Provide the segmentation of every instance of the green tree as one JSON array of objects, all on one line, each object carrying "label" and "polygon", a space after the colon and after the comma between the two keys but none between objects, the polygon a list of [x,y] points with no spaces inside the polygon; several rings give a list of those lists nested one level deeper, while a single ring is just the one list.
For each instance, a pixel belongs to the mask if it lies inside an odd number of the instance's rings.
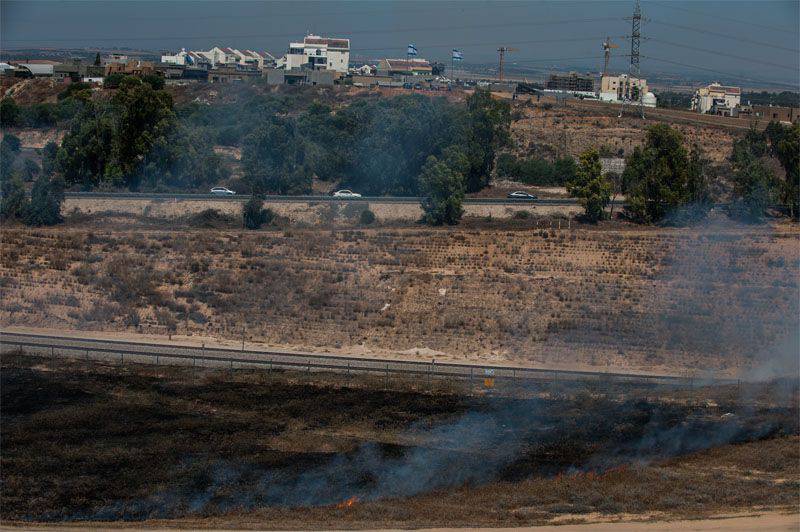
[{"label": "green tree", "polygon": [[46,144],[42,150],[42,171],[45,175],[50,176],[56,171],[56,163],[58,151],[58,146],[55,142],[51,141]]},{"label": "green tree", "polygon": [[595,149],[590,149],[581,154],[575,178],[567,184],[567,190],[571,197],[578,198],[578,202],[585,209],[585,217],[588,221],[597,222],[605,217],[605,209],[610,202],[612,190],[612,183],[603,176],[599,152]]},{"label": "green tree", "polygon": [[457,224],[463,214],[463,209],[462,205],[465,193],[465,176],[457,170],[459,165],[467,166],[466,156],[462,152],[460,156],[453,150],[450,155],[453,166],[446,161],[438,159],[434,156],[430,156],[423,167],[419,176],[419,189],[422,196],[421,205],[424,212],[423,219],[428,225]]},{"label": "green tree", "polygon": [[648,128],[644,146],[635,148],[626,163],[626,168],[622,176],[623,188],[628,196],[627,210],[633,218],[645,223],[659,222],[669,215],[707,195],[705,176],[696,174],[703,166],[698,164],[690,164],[689,154],[684,146],[683,136],[676,130],[665,124],[656,124]]},{"label": "green tree", "polygon": [[26,210],[24,220],[27,225],[36,226],[41,226],[54,225],[60,223],[62,219],[60,212],[62,203],[64,198],[63,185],[63,181],[57,177],[51,178],[41,175],[34,184],[31,193],[31,198]]},{"label": "green tree", "polygon": [[476,192],[488,185],[494,164],[497,151],[509,143],[510,135],[511,118],[510,104],[506,101],[493,98],[490,92],[485,90],[477,90],[467,98],[468,130],[467,152],[470,162],[470,166],[466,176],[466,186],[468,192]]},{"label": "green tree", "polygon": [[796,220],[800,215],[800,124],[795,124],[791,126],[785,126],[776,122],[772,122],[766,127],[765,134],[771,143],[771,151],[781,164],[785,173],[785,178],[780,187],[780,200],[789,207],[790,216]]},{"label": "green tree", "polygon": [[250,186],[254,194],[276,193],[281,194],[305,194],[311,190],[311,174],[305,163],[305,155],[304,146],[292,121],[281,117],[273,117],[270,121],[258,128],[249,136],[243,152],[242,160],[244,171],[244,179]]},{"label": "green tree", "polygon": [[19,219],[23,217],[27,209],[27,200],[23,183],[18,174],[14,174],[7,177],[2,177],[2,199],[0,202],[0,218],[5,220],[12,219]]},{"label": "green tree", "polygon": [[20,111],[18,106],[12,98],[7,97],[0,100],[0,126],[5,127],[12,127],[17,125],[19,117]]},{"label": "green tree", "polygon": [[162,142],[171,133],[175,126],[175,116],[172,110],[173,101],[170,95],[165,92],[156,90],[150,85],[134,77],[126,77],[112,99],[112,103],[119,109],[114,147],[118,165],[130,184],[136,187],[137,181],[135,173],[141,161],[157,143]]},{"label": "green tree", "polygon": [[734,142],[730,158],[732,169],[733,192],[735,200],[731,208],[731,214],[736,217],[753,221],[758,220],[764,216],[769,205],[778,198],[778,181],[772,170],[766,163],[770,150],[767,134],[751,128],[743,138],[738,139]]},{"label": "green tree", "polygon": [[17,156],[17,154],[5,143],[0,142],[0,179],[4,179],[9,176]]}]

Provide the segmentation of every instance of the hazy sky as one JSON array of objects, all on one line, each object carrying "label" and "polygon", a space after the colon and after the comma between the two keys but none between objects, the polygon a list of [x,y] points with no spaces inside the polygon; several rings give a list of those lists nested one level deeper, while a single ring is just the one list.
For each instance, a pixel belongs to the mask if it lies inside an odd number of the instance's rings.
[{"label": "hazy sky", "polygon": [[[496,62],[496,48],[502,44],[520,49],[509,56],[509,62],[546,68],[556,65],[576,66],[596,71],[602,68],[601,43],[607,34],[620,45],[611,66],[623,71],[628,63],[630,22],[623,19],[633,11],[633,1],[543,1],[511,2],[464,1],[281,2],[115,1],[95,2],[1,1],[0,39],[3,49],[49,46],[62,48],[123,46],[152,50],[174,50],[182,47],[207,49],[216,44],[241,48],[264,49],[278,56],[284,54],[289,40],[301,39],[306,32],[350,38],[354,57],[403,57],[408,43],[415,42],[421,57],[449,62],[451,48],[462,48],[466,64]],[[642,72],[690,72],[714,79],[727,72],[752,81],[780,81],[797,88],[800,39],[800,1],[696,1],[642,1],[642,10],[649,21],[643,26]]]}]

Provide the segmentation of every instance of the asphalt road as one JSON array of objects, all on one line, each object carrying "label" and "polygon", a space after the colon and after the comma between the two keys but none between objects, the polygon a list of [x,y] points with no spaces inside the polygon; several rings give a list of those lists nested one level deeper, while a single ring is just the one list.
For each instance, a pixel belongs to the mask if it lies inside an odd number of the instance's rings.
[{"label": "asphalt road", "polygon": [[[68,198],[78,199],[82,198],[93,199],[129,199],[144,200],[223,201],[244,202],[249,199],[251,195],[230,195],[229,196],[205,194],[167,193],[97,192],[69,192],[64,195]],[[270,202],[301,203],[327,202],[358,203],[368,202],[379,203],[418,204],[422,198],[416,197],[366,196],[358,198],[339,198],[331,196],[289,196],[269,195],[265,197],[265,201]],[[545,198],[534,200],[502,198],[466,198],[464,204],[489,204],[512,205],[532,204],[551,205],[578,205],[577,200],[570,198]],[[614,205],[624,205],[623,201],[615,201]]]},{"label": "asphalt road", "polygon": [[[202,347],[168,344],[57,336],[10,332],[0,332],[0,348],[4,352],[17,349],[53,356],[64,356],[115,362],[122,364],[133,362],[163,364],[197,365],[228,368],[242,367],[270,369],[287,369],[311,371],[329,371],[341,373],[370,373],[375,375],[417,377],[424,379],[433,377],[464,380],[491,378],[505,380],[548,382],[552,383],[583,382],[595,385],[630,384],[653,386],[691,386],[698,380],[684,376],[590,371],[576,371],[484,365],[466,362],[462,363],[413,361],[397,359],[372,358],[270,350],[260,351]],[[736,381],[704,378],[703,383],[728,383]]]}]

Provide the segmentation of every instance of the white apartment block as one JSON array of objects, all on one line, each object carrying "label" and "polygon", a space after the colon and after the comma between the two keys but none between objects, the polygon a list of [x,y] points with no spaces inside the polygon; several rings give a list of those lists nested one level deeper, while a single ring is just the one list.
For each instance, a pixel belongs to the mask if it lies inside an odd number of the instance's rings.
[{"label": "white apartment block", "polygon": [[184,49],[173,55],[161,55],[161,63],[180,65],[197,65],[206,63],[212,66],[223,65],[231,66],[236,65],[248,66],[259,69],[274,64],[275,58],[267,52],[259,52],[251,50],[247,50],[241,51],[237,49],[215,47],[207,51],[188,51]]},{"label": "white apartment block", "polygon": [[283,68],[287,70],[298,69],[305,65],[310,65],[313,69],[332,70],[346,74],[348,69],[350,50],[350,39],[320,37],[316,35],[307,35],[302,42],[290,42],[287,54],[277,62],[279,68]]},{"label": "white apartment block", "polygon": [[716,82],[704,87],[702,87],[697,90],[692,101],[692,109],[702,114],[709,113],[713,109],[718,108],[722,114],[730,114],[730,111],[740,105],[741,101],[741,91],[740,87],[724,86]]}]

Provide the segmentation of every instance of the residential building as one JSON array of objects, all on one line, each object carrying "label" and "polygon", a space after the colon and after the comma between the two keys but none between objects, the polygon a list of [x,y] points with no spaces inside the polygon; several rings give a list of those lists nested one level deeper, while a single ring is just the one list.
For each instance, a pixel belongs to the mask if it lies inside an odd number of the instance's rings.
[{"label": "residential building", "polygon": [[408,59],[381,59],[377,67],[378,75],[386,76],[399,75],[432,75],[432,66],[427,60],[414,58]]},{"label": "residential building", "polygon": [[557,90],[571,92],[594,92],[594,77],[587,75],[583,75],[576,72],[570,72],[567,74],[551,74],[546,83],[546,89],[551,90]]},{"label": "residential building", "polygon": [[277,61],[277,67],[289,70],[307,68],[325,70],[331,70],[345,74],[348,70],[350,51],[350,40],[341,38],[331,38],[314,35],[306,35],[302,42],[291,42],[286,55]]},{"label": "residential building", "polygon": [[113,53],[102,58],[102,63],[104,66],[108,64],[115,63],[120,63],[124,64],[128,62],[129,58],[127,55],[118,53]]},{"label": "residential building", "polygon": [[648,87],[645,79],[632,78],[627,74],[623,74],[616,76],[602,76],[601,81],[600,99],[605,101],[618,102],[629,100],[638,100],[641,93],[648,94]]},{"label": "residential building", "polygon": [[734,113],[731,111],[741,104],[741,91],[740,87],[724,86],[716,82],[704,87],[702,87],[697,90],[692,101],[692,109],[702,114],[709,113],[730,116]]},{"label": "residential building", "polygon": [[265,69],[262,71],[268,85],[313,85],[330,86],[334,85],[334,81],[340,74],[333,70],[326,70],[305,68],[293,69]]},{"label": "residential building", "polygon": [[208,81],[215,83],[223,83],[240,82],[249,77],[259,76],[260,72],[254,69],[243,69],[237,68],[235,66],[219,66],[208,71]]},{"label": "residential building", "polygon": [[750,115],[751,117],[771,122],[781,122],[795,124],[800,124],[800,108],[794,107],[779,107],[776,105],[752,105]]},{"label": "residential building", "polygon": [[151,74],[160,73],[157,69],[155,63],[149,61],[137,60],[130,60],[126,63],[110,63],[105,66],[105,76],[112,74],[119,73],[129,75],[142,76]]}]

